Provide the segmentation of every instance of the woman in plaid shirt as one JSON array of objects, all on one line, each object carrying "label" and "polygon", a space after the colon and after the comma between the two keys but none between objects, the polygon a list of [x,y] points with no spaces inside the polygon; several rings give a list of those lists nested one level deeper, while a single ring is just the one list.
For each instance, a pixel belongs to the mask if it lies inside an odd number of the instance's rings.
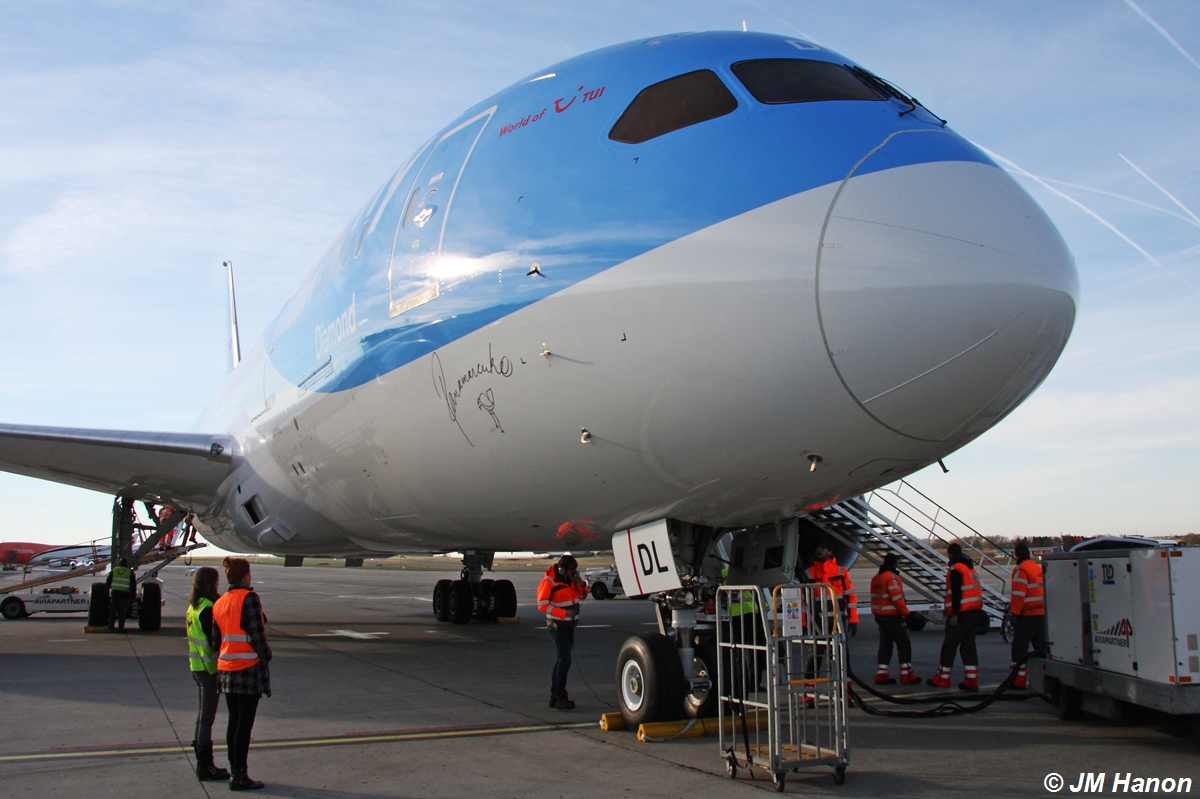
[{"label": "woman in plaid shirt", "polygon": [[265,618],[258,595],[251,588],[250,564],[246,559],[227,557],[222,561],[230,589],[213,606],[213,630],[211,641],[214,650],[218,652],[218,683],[220,692],[225,694],[229,718],[227,732],[227,750],[232,775],[230,790],[250,790],[262,788],[264,784],[248,777],[247,760],[250,738],[258,703],[262,695],[271,696],[269,666],[272,656],[265,630]]}]

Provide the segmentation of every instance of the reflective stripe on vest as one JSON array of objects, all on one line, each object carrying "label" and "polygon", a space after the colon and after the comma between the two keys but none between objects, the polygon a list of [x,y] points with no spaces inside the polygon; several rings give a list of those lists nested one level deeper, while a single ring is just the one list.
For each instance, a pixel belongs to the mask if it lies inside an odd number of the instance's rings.
[{"label": "reflective stripe on vest", "polygon": [[830,584],[833,588],[839,604],[846,614],[848,622],[857,624],[859,620],[857,605],[857,597],[847,569],[840,567],[833,558],[826,561],[815,561],[806,572],[812,582],[825,582]]},{"label": "reflective stripe on vest", "polygon": [[218,658],[218,670],[223,671],[237,671],[252,667],[259,662],[259,657],[250,644],[248,635],[241,625],[242,612],[245,599],[249,593],[249,589],[233,588],[220,597],[213,607],[213,617],[222,635],[221,649]]},{"label": "reflective stripe on vest", "polygon": [[871,582],[871,606],[872,614],[878,616],[908,616],[908,609],[904,598],[902,584],[897,574],[893,572],[884,572],[875,575]]},{"label": "reflective stripe on vest", "polygon": [[947,573],[944,614],[948,616],[952,615],[953,599],[950,578],[950,574],[957,571],[962,575],[962,591],[959,612],[982,610],[983,606],[981,585],[977,572],[962,562],[957,562],[952,565]]},{"label": "reflective stripe on vest", "polygon": [[[572,621],[577,618],[584,589],[577,587],[574,583],[569,584],[558,582],[549,577],[543,577],[543,581],[539,586],[539,593],[538,609],[545,613],[548,622],[559,621]],[[556,600],[554,596],[565,594],[567,600]],[[549,583],[548,589],[545,583]]]},{"label": "reflective stripe on vest", "polygon": [[128,593],[132,593],[132,569],[124,566],[117,566],[112,569],[112,577],[111,590]]},{"label": "reflective stripe on vest", "polygon": [[1043,571],[1041,566],[1031,559],[1026,559],[1019,564],[1013,573],[1010,611],[1015,616],[1041,616],[1045,615],[1044,602]]},{"label": "reflective stripe on vest", "polygon": [[200,620],[200,616],[204,609],[213,607],[214,602],[207,598],[202,598],[197,609],[188,604],[186,614],[186,623],[189,646],[189,658],[191,671],[197,672],[204,671],[211,673],[217,673],[217,659],[215,653],[204,634]]},{"label": "reflective stripe on vest", "polygon": [[758,609],[756,598],[756,591],[741,591],[741,601],[735,602],[731,602],[729,606],[729,615],[732,617],[739,617],[743,615],[755,613]]}]

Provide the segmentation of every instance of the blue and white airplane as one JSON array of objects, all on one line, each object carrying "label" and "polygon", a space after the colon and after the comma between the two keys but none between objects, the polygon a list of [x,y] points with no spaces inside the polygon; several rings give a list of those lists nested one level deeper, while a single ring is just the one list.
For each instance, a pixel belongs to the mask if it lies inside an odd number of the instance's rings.
[{"label": "blue and white airplane", "polygon": [[727,531],[777,530],[803,514],[903,477],[969,443],[1015,408],[1049,373],[1072,331],[1079,289],[1073,258],[1049,218],[1007,173],[913,98],[837,53],[802,40],[764,34],[715,32],[666,36],[604,48],[536,73],[467,110],[418,149],[358,212],[236,368],[192,433],[150,433],[16,426],[0,427],[0,469],[185,509],[208,539],[231,550],[354,558],[412,550],[465,551],[464,579],[439,586],[435,599],[442,617],[465,621],[481,603],[500,613],[516,609],[511,586],[489,599],[478,577],[495,551],[610,547],[615,532],[658,525],[676,554],[677,585],[707,586],[712,542]]}]

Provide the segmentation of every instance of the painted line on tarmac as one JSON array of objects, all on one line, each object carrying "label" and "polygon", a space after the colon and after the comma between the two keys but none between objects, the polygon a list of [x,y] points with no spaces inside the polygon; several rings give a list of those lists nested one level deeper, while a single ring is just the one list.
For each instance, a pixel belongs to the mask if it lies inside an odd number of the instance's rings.
[{"label": "painted line on tarmac", "polygon": [[[375,733],[363,733],[329,737],[252,741],[252,748],[256,751],[267,749],[283,749],[381,743],[539,733],[595,727],[596,721],[474,727],[457,727]],[[85,749],[0,756],[0,764],[8,763],[67,760],[101,757],[177,754],[191,750],[177,745],[138,746],[103,749]],[[214,751],[225,750],[224,746],[216,745]]]}]

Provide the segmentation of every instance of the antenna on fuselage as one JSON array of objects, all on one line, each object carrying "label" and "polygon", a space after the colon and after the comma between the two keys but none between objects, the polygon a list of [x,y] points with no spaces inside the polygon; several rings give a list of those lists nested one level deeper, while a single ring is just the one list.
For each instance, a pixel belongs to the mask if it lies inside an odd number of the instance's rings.
[{"label": "antenna on fuselage", "polygon": [[232,368],[236,369],[241,360],[240,341],[237,318],[234,273],[232,261],[224,261],[223,265],[227,270],[228,293],[229,307],[230,335],[229,340]]}]

